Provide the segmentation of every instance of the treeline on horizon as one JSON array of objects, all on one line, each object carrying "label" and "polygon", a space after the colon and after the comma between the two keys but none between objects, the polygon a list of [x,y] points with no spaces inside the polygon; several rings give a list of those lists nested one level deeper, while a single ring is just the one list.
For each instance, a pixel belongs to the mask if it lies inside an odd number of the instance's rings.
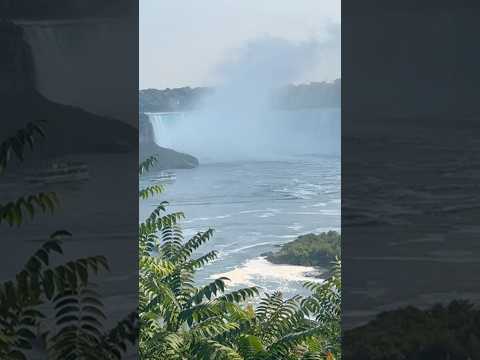
[{"label": "treeline on horizon", "polygon": [[[273,108],[285,110],[316,108],[339,108],[341,103],[341,78],[331,82],[312,82],[307,84],[289,85],[279,89],[272,95],[271,103]],[[195,110],[202,100],[215,92],[215,88],[211,87],[180,87],[182,88],[150,89],[144,89],[139,91],[139,106],[140,112],[157,112],[188,111]]]}]

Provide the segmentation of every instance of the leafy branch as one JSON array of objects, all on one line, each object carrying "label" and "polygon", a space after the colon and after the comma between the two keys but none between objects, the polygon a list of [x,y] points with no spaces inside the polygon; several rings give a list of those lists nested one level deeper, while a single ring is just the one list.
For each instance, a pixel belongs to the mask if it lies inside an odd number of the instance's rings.
[{"label": "leafy branch", "polygon": [[46,123],[45,121],[28,122],[25,127],[17,131],[16,134],[3,141],[0,145],[0,174],[4,173],[8,163],[14,155],[19,161],[24,161],[24,155],[27,145],[33,151],[35,141],[39,137],[44,138],[45,134],[42,125]]}]

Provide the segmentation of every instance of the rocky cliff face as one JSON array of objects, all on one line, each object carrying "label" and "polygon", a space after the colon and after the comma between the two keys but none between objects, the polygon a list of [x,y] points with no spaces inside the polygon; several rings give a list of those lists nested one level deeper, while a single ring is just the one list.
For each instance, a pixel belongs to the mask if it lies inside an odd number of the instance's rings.
[{"label": "rocky cliff face", "polygon": [[143,160],[148,157],[153,155],[157,155],[159,160],[155,168],[160,170],[165,169],[176,169],[193,168],[199,165],[198,159],[190,155],[174,151],[174,150],[161,147],[156,144],[154,138],[154,130],[149,118],[144,113],[140,113],[139,118],[139,150],[140,160]]}]

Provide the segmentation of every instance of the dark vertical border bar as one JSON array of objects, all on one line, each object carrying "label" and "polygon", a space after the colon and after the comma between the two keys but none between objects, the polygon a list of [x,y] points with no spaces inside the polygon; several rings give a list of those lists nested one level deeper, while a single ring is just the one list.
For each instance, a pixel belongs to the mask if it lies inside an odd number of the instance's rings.
[{"label": "dark vertical border bar", "polygon": [[473,1],[352,1],[342,1],[342,184],[343,324],[344,333],[343,348],[344,359],[474,359],[480,354],[479,300],[480,290],[476,277],[480,269],[478,238],[479,233],[478,220],[480,194],[478,184],[478,123],[480,112],[477,99],[477,89],[480,78],[478,63],[480,52],[475,43],[480,29],[478,3]]},{"label": "dark vertical border bar", "polygon": [[138,301],[138,2],[128,0],[88,1],[82,0],[16,1],[0,0],[0,98],[2,117],[0,133],[0,238],[2,249],[0,256],[0,359],[38,359],[48,351],[51,358],[67,358],[73,352],[94,358],[137,358],[136,343],[136,312]]}]

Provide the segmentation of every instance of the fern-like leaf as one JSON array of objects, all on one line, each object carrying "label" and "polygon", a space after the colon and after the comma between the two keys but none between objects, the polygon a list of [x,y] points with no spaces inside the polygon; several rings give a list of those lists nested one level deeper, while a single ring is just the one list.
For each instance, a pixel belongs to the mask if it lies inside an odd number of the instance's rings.
[{"label": "fern-like leaf", "polygon": [[7,166],[13,155],[20,161],[24,161],[24,155],[27,145],[32,150],[35,142],[38,137],[44,138],[45,134],[43,128],[45,121],[28,122],[25,127],[17,131],[16,134],[3,141],[0,145],[0,174],[4,173]]}]

